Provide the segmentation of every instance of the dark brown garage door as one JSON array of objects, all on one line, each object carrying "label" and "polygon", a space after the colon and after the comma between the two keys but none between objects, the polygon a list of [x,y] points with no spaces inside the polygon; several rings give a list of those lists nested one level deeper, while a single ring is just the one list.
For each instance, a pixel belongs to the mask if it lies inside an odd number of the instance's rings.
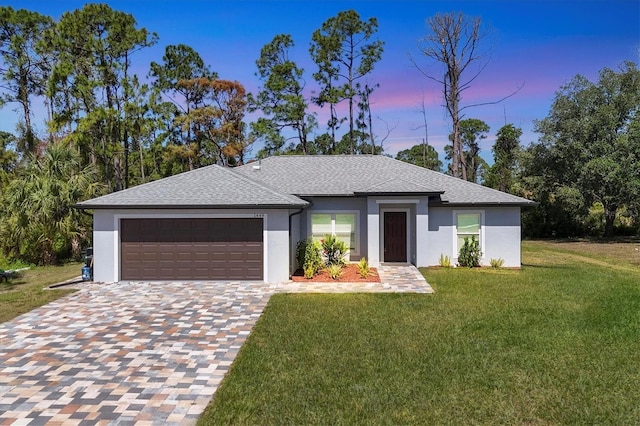
[{"label": "dark brown garage door", "polygon": [[226,219],[121,219],[121,280],[263,280],[263,219],[230,218]]}]

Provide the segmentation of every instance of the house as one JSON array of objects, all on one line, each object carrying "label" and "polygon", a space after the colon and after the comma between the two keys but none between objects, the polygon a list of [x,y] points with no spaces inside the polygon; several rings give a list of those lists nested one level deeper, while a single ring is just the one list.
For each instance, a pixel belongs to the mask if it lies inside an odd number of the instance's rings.
[{"label": "house", "polygon": [[334,234],[348,243],[352,262],[365,256],[374,268],[383,262],[411,263],[417,266],[438,265],[441,254],[448,256],[455,262],[464,237],[475,236],[480,240],[483,264],[488,264],[491,258],[503,258],[505,267],[521,267],[520,208],[536,204],[531,201],[383,156],[360,155],[356,156],[280,156],[268,158],[233,169],[212,165],[79,203],[78,208],[94,210],[94,280],[101,282],[140,280],[255,280],[269,282],[288,281],[295,267],[295,246],[301,239]]}]

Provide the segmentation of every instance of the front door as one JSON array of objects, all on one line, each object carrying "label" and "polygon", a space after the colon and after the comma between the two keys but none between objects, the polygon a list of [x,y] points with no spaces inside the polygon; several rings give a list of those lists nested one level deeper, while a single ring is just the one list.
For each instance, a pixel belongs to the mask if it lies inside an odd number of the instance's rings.
[{"label": "front door", "polygon": [[384,212],[384,251],[383,262],[407,262],[407,216],[406,212]]}]

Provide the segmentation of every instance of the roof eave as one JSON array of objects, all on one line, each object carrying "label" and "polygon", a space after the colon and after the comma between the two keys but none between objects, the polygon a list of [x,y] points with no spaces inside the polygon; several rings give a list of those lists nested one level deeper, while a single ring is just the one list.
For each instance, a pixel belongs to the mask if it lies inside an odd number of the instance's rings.
[{"label": "roof eave", "polygon": [[418,192],[414,191],[406,192],[399,192],[379,191],[374,192],[355,192],[354,194],[358,196],[435,196],[444,194],[445,191],[432,191]]},{"label": "roof eave", "polygon": [[82,210],[123,210],[140,209],[144,210],[155,209],[232,209],[278,209],[301,208],[306,207],[310,204],[307,201],[306,203],[286,204],[251,204],[207,205],[191,204],[187,205],[183,204],[178,204],[174,205],[168,204],[156,204],[152,205],[148,204],[138,205],[134,204],[120,205],[108,204],[110,205],[97,205],[77,204],[72,207]]},{"label": "roof eave", "polygon": [[504,206],[536,207],[539,203],[533,201],[525,202],[458,202],[438,201],[434,201],[429,204],[436,206],[455,206],[459,207],[470,206],[478,207],[485,206],[489,207]]}]

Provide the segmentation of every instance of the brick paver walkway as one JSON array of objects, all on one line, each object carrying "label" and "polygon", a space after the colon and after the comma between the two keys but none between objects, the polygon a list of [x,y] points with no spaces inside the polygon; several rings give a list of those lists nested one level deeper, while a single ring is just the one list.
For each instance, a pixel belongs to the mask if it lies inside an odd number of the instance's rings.
[{"label": "brick paver walkway", "polygon": [[53,302],[0,325],[0,425],[9,424],[194,424],[208,403],[263,310],[271,294],[281,292],[432,292],[431,288],[414,267],[379,267],[382,282],[376,285],[284,283],[270,286],[263,283],[231,282],[198,282],[81,284],[79,292]]}]

